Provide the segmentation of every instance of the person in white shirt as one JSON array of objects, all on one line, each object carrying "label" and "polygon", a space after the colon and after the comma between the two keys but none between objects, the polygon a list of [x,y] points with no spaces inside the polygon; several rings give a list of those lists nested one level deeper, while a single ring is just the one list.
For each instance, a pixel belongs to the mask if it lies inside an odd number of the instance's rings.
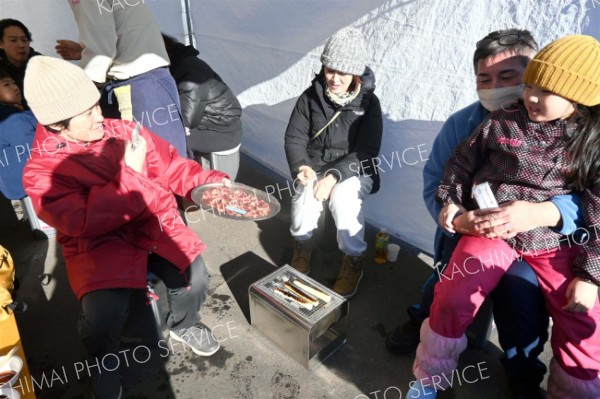
[{"label": "person in white shirt", "polygon": [[79,28],[79,43],[71,40],[57,40],[56,51],[65,60],[81,60],[80,65],[95,84],[102,89],[101,107],[105,117],[128,119],[134,119],[166,140],[176,148],[180,156],[187,157],[186,133],[181,116],[179,96],[175,82],[168,69],[169,59],[162,39],[160,30],[149,8],[143,2],[129,3],[116,0],[68,0],[73,12]]}]

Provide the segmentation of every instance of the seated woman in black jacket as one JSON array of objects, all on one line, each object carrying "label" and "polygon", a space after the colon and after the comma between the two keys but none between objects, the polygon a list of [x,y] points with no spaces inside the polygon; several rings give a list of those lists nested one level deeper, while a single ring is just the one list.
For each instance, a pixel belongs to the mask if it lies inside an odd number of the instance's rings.
[{"label": "seated woman in black jacket", "polygon": [[239,165],[239,149],[242,135],[241,120],[242,110],[237,98],[216,72],[205,62],[196,56],[200,53],[192,46],[187,46],[179,42],[174,38],[163,34],[163,38],[170,61],[170,69],[178,88],[184,125],[190,130],[187,137],[188,149],[192,151],[195,159],[208,161],[211,165],[202,165],[208,169],[214,169],[226,172],[234,181],[237,174]]},{"label": "seated woman in black jacket", "polygon": [[344,28],[328,39],[321,57],[323,67],[320,73],[313,79],[312,84],[299,98],[292,113],[285,135],[285,150],[292,176],[297,177],[296,192],[292,201],[292,220],[291,233],[295,240],[292,266],[304,273],[309,273],[311,250],[307,242],[313,234],[323,207],[321,203],[316,204],[312,198],[305,198],[302,194],[307,187],[317,201],[327,201],[336,225],[338,246],[344,255],[340,272],[333,286],[334,291],[348,298],[355,294],[362,275],[362,260],[367,247],[364,237],[365,224],[362,205],[368,195],[377,191],[379,187],[379,176],[362,169],[363,162],[368,165],[378,154],[382,137],[382,115],[379,100],[374,93],[375,81],[373,73],[366,65],[367,58],[365,40],[360,32],[351,28]]}]

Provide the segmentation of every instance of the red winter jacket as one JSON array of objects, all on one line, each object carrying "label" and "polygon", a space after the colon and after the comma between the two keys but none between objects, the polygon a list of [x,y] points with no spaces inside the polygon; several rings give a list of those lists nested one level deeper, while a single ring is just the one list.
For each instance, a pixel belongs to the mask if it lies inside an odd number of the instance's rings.
[{"label": "red winter jacket", "polygon": [[197,235],[185,225],[179,213],[173,193],[188,197],[193,188],[202,184],[221,181],[226,175],[218,171],[204,170],[196,162],[180,157],[174,148],[165,141],[143,127],[140,134],[147,140],[146,173],[140,174],[123,163],[125,140],[130,140],[133,124],[119,120],[105,119],[105,139],[85,144],[70,142],[38,125],[29,161],[25,167],[23,181],[25,190],[31,198],[36,212],[40,218],[57,230],[57,238],[61,245],[71,286],[78,299],[90,291],[111,288],[144,288],[146,284],[147,262],[148,253],[153,252],[170,261],[183,271],[206,248]]}]

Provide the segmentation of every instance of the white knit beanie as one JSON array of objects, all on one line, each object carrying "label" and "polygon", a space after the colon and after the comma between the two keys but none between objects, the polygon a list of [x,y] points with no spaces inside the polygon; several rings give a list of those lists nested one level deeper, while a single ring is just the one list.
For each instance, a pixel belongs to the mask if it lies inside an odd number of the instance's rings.
[{"label": "white knit beanie", "polygon": [[344,73],[361,76],[365,70],[367,61],[366,46],[365,39],[361,32],[353,28],[348,27],[342,29],[329,38],[326,43],[320,59],[323,65],[331,69]]},{"label": "white knit beanie", "polygon": [[30,59],[27,65],[24,81],[24,93],[28,104],[38,121],[44,125],[48,125],[65,120],[80,114],[94,106],[100,98],[100,94],[97,88],[81,68],[65,60],[46,56],[35,56]]}]

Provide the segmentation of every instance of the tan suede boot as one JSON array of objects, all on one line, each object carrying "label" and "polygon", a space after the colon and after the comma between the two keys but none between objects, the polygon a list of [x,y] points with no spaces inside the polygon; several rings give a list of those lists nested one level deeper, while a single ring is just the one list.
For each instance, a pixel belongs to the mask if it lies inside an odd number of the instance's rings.
[{"label": "tan suede boot", "polygon": [[300,272],[306,274],[310,273],[310,262],[312,253],[312,249],[307,241],[302,241],[294,240],[294,245],[293,254],[291,262],[291,266]]},{"label": "tan suede boot", "polygon": [[334,291],[348,299],[352,297],[356,292],[360,281],[363,275],[362,263],[364,256],[354,256],[344,255],[340,272],[333,286]]}]

